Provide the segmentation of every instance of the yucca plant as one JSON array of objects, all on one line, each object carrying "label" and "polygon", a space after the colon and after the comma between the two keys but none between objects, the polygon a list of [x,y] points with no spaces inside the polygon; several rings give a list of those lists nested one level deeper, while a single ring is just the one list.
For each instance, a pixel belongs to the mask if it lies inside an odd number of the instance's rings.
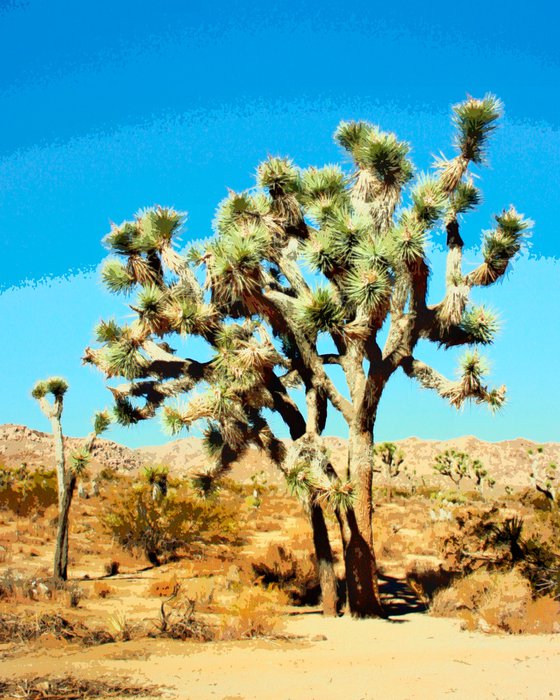
[{"label": "yucca plant", "polygon": [[[352,483],[352,498],[338,511],[344,536],[349,608],[355,616],[383,615],[378,593],[372,527],[373,431],[379,403],[388,382],[400,370],[459,409],[469,400],[498,410],[505,403],[505,387],[490,388],[485,381],[487,368],[476,347],[493,342],[498,325],[494,314],[469,302],[472,288],[490,286],[505,275],[529,232],[530,223],[512,207],[496,216],[494,229],[484,235],[481,265],[470,271],[463,268],[463,218],[482,201],[470,168],[485,164],[489,137],[496,128],[502,105],[490,94],[481,99],[469,98],[453,107],[456,154],[436,161],[431,173],[415,175],[408,143],[368,122],[343,122],[334,135],[351,163],[346,170],[337,165],[301,170],[288,158],[269,157],[257,169],[256,185],[241,193],[230,192],[217,211],[214,239],[183,255],[173,247],[184,217],[161,207],[141,212],[134,220],[115,227],[106,240],[114,257],[102,274],[112,292],[145,291],[135,311],[138,317],[129,329],[117,329],[109,322],[97,329],[101,347],[87,350],[85,358],[110,377],[119,374],[130,381],[113,388],[117,419],[127,426],[153,416],[165,404],[164,422],[172,433],[199,421],[207,422],[208,447],[218,471],[227,467],[250,443],[266,450],[286,472],[285,450],[266,420],[265,408],[279,414],[296,443],[308,437],[319,450],[328,410],[338,410],[349,427],[348,474],[338,476],[326,458],[314,473],[339,502],[337,483]],[[449,379],[416,357],[420,340],[448,348],[463,346],[474,348],[461,360],[459,378]],[[428,299],[431,270],[427,255],[430,240],[437,240],[443,230],[448,251],[443,298],[432,304]],[[211,360],[179,357],[171,347],[174,335],[200,335],[211,348]],[[348,395],[333,380],[328,365],[337,365],[345,376]],[[306,396],[305,408],[294,401],[288,390],[300,385]],[[185,405],[176,404],[199,383],[203,391]],[[333,352],[322,352],[324,337],[332,340]],[[311,283],[305,269],[311,267],[321,284]],[[316,497],[316,485],[306,482],[299,485]]]}]

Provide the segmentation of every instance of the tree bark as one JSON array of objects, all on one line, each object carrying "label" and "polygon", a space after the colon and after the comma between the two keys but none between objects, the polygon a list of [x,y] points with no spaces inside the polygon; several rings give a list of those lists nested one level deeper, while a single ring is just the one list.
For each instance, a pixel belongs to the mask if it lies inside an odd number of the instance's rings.
[{"label": "tree bark", "polygon": [[351,614],[356,617],[386,617],[379,594],[376,562],[373,543],[372,518],[373,514],[372,493],[373,458],[373,438],[371,430],[351,428],[349,440],[349,472],[356,485],[357,493],[355,508],[346,510],[345,523],[347,529],[345,555],[348,601]]},{"label": "tree bark", "polygon": [[313,502],[310,506],[310,519],[312,528],[314,547],[318,565],[322,602],[323,615],[332,617],[337,615],[338,608],[337,581],[334,569],[334,559],[324,516],[321,506]]},{"label": "tree bark", "polygon": [[59,581],[67,581],[68,556],[68,542],[69,514],[76,483],[76,474],[69,474],[64,483],[64,489],[59,511],[57,535],[54,562],[54,578]]}]

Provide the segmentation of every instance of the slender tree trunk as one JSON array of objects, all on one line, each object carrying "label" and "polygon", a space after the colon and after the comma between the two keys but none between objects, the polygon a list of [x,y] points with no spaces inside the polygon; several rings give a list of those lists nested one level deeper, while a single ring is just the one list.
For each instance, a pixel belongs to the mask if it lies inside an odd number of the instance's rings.
[{"label": "slender tree trunk", "polygon": [[334,568],[334,559],[324,516],[321,506],[313,502],[310,506],[310,519],[312,528],[314,547],[318,565],[320,586],[321,590],[323,614],[325,616],[336,616],[338,608],[337,585],[337,581]]},{"label": "slender tree trunk", "polygon": [[59,510],[58,524],[55,553],[54,562],[54,579],[61,581],[67,581],[68,555],[68,542],[69,514],[76,483],[76,475],[70,474],[64,484],[64,488],[62,500]]},{"label": "slender tree trunk", "polygon": [[345,559],[349,608],[352,615],[356,617],[386,617],[379,595],[377,575],[377,568],[373,544],[372,518],[373,514],[372,493],[373,453],[373,442],[372,431],[351,429],[349,440],[349,471],[356,484],[357,492],[355,508],[347,511],[345,515],[345,521],[347,529]]},{"label": "slender tree trunk", "polygon": [[55,453],[55,462],[57,478],[58,500],[59,512],[61,507],[64,495],[66,470],[65,469],[65,456],[64,449],[62,428],[60,416],[51,416],[51,425],[53,434]]}]

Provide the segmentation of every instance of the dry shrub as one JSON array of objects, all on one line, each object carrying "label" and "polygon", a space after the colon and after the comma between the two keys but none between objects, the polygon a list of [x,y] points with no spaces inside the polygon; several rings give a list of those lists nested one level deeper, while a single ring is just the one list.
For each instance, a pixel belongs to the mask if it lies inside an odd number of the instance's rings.
[{"label": "dry shrub", "polygon": [[215,637],[215,631],[202,619],[196,613],[196,601],[180,595],[180,588],[177,584],[171,597],[161,605],[160,614],[160,620],[158,626],[158,635],[179,640],[193,639],[200,641],[212,641]]},{"label": "dry shrub", "polygon": [[434,596],[430,610],[432,615],[444,617],[459,617],[463,619],[468,630],[479,629],[489,632],[504,632],[512,634],[560,632],[560,603],[549,597],[533,600],[530,584],[516,568],[506,573],[481,570],[455,581],[450,587],[439,592]]},{"label": "dry shrub", "polygon": [[281,628],[281,616],[282,608],[288,602],[285,594],[277,590],[264,590],[258,586],[245,589],[239,594],[228,615],[223,618],[219,632],[219,637],[224,640],[238,640],[259,637],[270,637],[277,636]]},{"label": "dry shrub", "polygon": [[56,677],[36,677],[21,679],[14,679],[0,681],[0,698],[25,698],[36,700],[43,698],[51,698],[57,700],[79,698],[135,697],[155,697],[160,695],[158,688],[154,686],[145,687],[134,685],[127,679],[112,681],[78,679],[72,676]]},{"label": "dry shrub", "polygon": [[103,519],[106,529],[121,546],[130,551],[142,551],[153,565],[160,565],[163,559],[171,559],[178,550],[192,551],[210,544],[234,544],[238,541],[239,519],[239,503],[234,503],[229,499],[200,497],[193,488],[182,483],[177,489],[170,490],[168,496],[153,500],[150,485],[138,485],[111,501]]},{"label": "dry shrub", "polygon": [[38,469],[30,470],[25,463],[18,468],[0,467],[0,509],[7,509],[21,517],[26,517],[36,513],[43,513],[48,507],[58,503],[56,473],[52,470]]},{"label": "dry shrub", "polygon": [[104,568],[106,576],[114,576],[119,573],[120,565],[119,561],[115,560],[111,560],[105,564]]},{"label": "dry shrub", "polygon": [[251,562],[251,567],[257,581],[268,587],[273,586],[284,592],[295,605],[312,605],[318,603],[320,596],[320,586],[317,565],[315,555],[307,550],[288,550],[283,544],[271,543],[261,561]]},{"label": "dry shrub", "polygon": [[108,643],[114,641],[113,636],[104,631],[90,628],[80,622],[69,620],[58,614],[46,614],[39,615],[25,614],[21,615],[13,614],[0,614],[0,643],[23,642],[38,639],[44,635],[48,635],[58,639],[69,641],[77,641],[87,645]]},{"label": "dry shrub", "polygon": [[102,581],[95,581],[93,588],[94,594],[99,598],[104,599],[114,594],[115,590],[114,588],[110,586],[106,583]]},{"label": "dry shrub", "polygon": [[415,560],[408,565],[405,575],[407,584],[411,589],[425,605],[428,605],[438,591],[449,586],[454,576],[453,572],[446,570],[441,563],[437,564],[428,561],[420,560]]}]

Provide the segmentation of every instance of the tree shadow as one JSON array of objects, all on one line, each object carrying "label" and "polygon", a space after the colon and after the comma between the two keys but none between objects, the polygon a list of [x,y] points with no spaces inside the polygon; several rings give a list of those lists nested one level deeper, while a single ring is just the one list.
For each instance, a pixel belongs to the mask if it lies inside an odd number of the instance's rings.
[{"label": "tree shadow", "polygon": [[412,613],[425,613],[427,609],[426,605],[421,601],[409,587],[404,580],[389,576],[384,575],[379,577],[379,588],[385,609],[389,617],[397,617]]}]

